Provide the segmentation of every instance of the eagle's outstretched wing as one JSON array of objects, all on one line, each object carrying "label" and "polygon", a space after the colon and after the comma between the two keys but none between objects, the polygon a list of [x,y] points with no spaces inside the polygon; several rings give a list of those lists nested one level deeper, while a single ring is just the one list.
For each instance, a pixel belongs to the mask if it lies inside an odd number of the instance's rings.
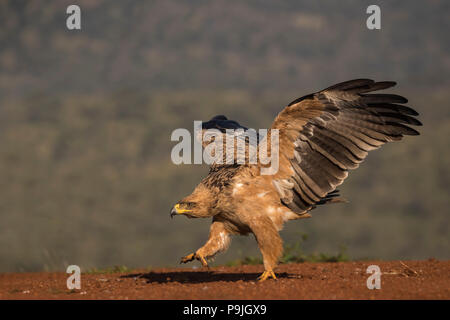
[{"label": "eagle's outstretched wing", "polygon": [[319,92],[296,99],[280,112],[270,128],[279,130],[280,145],[280,170],[273,177],[273,182],[283,203],[295,212],[300,213],[307,211],[333,196],[333,192],[347,177],[349,169],[355,169],[365,158],[370,150],[376,149],[387,142],[399,140],[405,135],[418,135],[419,133],[407,125],[422,125],[414,116],[419,115],[415,110],[403,105],[408,100],[403,97],[392,94],[366,94],[370,92],[385,89],[394,86],[395,82],[377,82],[367,79],[358,79],[337,84]]}]

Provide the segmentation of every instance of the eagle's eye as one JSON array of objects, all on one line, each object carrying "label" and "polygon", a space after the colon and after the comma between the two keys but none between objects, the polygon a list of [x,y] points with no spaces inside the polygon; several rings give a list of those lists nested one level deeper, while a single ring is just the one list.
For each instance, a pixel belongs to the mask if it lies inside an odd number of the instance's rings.
[{"label": "eagle's eye", "polygon": [[179,203],[180,207],[181,208],[187,210],[193,210],[195,208],[196,204],[195,202],[181,202]]}]

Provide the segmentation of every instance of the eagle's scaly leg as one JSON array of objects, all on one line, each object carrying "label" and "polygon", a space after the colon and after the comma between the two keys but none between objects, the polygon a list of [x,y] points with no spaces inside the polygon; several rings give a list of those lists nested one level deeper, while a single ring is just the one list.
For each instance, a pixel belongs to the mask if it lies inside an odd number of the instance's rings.
[{"label": "eagle's scaly leg", "polygon": [[254,234],[258,244],[263,256],[263,261],[265,270],[258,279],[260,282],[270,278],[276,279],[275,272],[274,274],[273,269],[277,265],[278,261],[281,256],[283,251],[282,240],[271,219],[267,217],[259,217],[250,223],[251,230]]},{"label": "eagle's scaly leg", "polygon": [[204,267],[208,266],[206,259],[213,256],[219,252],[225,250],[228,246],[230,242],[229,232],[225,228],[222,222],[214,220],[210,228],[210,232],[208,241],[206,242],[204,246],[200,248],[195,252],[181,258],[181,263],[186,263],[196,259],[200,261]]}]

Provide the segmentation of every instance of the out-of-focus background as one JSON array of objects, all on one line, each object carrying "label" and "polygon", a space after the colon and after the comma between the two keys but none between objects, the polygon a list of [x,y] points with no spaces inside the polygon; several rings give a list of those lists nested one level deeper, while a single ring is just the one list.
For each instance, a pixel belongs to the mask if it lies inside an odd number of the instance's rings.
[{"label": "out-of-focus background", "polygon": [[[207,166],[173,165],[169,153],[176,143],[170,141],[171,132],[178,127],[192,130],[193,120],[206,120],[217,114],[224,114],[251,128],[267,128],[278,112],[293,99],[345,80],[366,77],[378,80],[395,80],[399,85],[390,91],[409,97],[409,105],[421,113],[421,136],[390,144],[370,154],[367,161],[351,174],[340,190],[350,203],[317,208],[313,218],[289,223],[281,234],[288,244],[297,242],[302,232],[310,235],[305,248],[311,252],[334,252],[343,244],[351,258],[407,259],[450,258],[449,228],[450,156],[450,70],[449,39],[450,5],[449,1],[234,1],[227,0],[209,1],[108,1],[104,0],[52,1],[2,1],[0,5],[0,271],[61,270],[70,263],[80,265],[82,269],[118,265],[136,267],[177,265],[180,257],[198,248],[207,238],[210,220],[169,219],[169,210],[175,202],[190,192],[207,172]],[[234,238],[230,251],[215,261],[221,263],[246,255],[260,255],[253,237]],[[66,27],[66,7],[71,4],[80,5],[82,31],[69,31]],[[381,30],[368,30],[366,9],[371,3],[381,6]]]}]

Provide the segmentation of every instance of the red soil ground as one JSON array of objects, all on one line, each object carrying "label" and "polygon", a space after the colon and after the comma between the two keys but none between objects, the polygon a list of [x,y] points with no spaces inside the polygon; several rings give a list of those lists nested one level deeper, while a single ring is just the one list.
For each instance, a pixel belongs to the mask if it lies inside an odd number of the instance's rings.
[{"label": "red soil ground", "polygon": [[[375,261],[328,263],[309,263],[281,265],[275,270],[279,280],[268,280],[259,284],[255,279],[264,270],[261,265],[255,266],[199,268],[175,268],[126,273],[98,274],[81,274],[81,290],[67,290],[66,283],[68,273],[0,273],[0,299],[450,299],[450,261],[439,261],[431,259],[426,261]],[[378,265],[381,270],[381,290],[369,290],[366,285],[367,278],[371,275],[365,272],[369,265]]]}]

